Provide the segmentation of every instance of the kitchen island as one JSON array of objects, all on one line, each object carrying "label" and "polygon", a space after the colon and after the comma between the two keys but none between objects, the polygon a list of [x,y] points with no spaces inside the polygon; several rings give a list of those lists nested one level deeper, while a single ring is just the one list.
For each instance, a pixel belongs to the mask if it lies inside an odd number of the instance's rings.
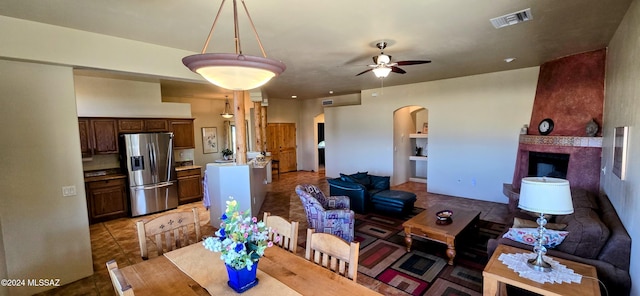
[{"label": "kitchen island", "polygon": [[226,202],[231,195],[239,204],[240,210],[245,211],[250,211],[251,216],[257,215],[264,201],[266,194],[267,174],[267,170],[270,166],[271,159],[268,157],[261,161],[253,159],[246,164],[240,165],[233,162],[224,162],[208,163],[206,166],[205,175],[210,204],[210,222],[213,227],[219,227],[221,215],[226,207]]}]

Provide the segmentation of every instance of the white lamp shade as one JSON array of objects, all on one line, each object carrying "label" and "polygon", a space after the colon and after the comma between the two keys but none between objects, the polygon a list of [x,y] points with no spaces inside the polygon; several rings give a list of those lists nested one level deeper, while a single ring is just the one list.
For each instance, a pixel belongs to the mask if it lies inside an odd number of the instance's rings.
[{"label": "white lamp shade", "polygon": [[522,179],[518,207],[525,210],[538,213],[558,215],[570,214],[574,212],[571,196],[569,181],[564,179],[543,177],[527,177]]},{"label": "white lamp shade", "polygon": [[392,69],[389,67],[378,67],[373,69],[374,75],[379,78],[384,78],[388,76]]},{"label": "white lamp shade", "polygon": [[287,68],[282,62],[260,57],[251,56],[239,54],[215,53],[193,55],[183,58],[183,64],[213,84],[226,89],[233,90],[248,90],[257,88],[265,84],[272,78],[282,73]]}]

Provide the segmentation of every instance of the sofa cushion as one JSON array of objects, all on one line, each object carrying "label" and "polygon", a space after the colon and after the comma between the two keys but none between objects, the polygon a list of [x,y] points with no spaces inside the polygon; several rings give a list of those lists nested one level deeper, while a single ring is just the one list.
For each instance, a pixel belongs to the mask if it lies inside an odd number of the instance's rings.
[{"label": "sofa cushion", "polygon": [[600,210],[598,204],[596,195],[587,191],[583,189],[572,189],[571,192],[573,205],[574,209],[581,208],[587,208],[592,209],[599,213]]},{"label": "sofa cushion", "polygon": [[[537,228],[510,228],[503,236],[503,238],[507,238],[518,242],[533,246],[536,242],[538,234]],[[566,231],[562,231],[547,229],[544,234],[545,240],[544,246],[547,248],[553,248],[561,245],[563,241],[567,236],[570,233]]]},{"label": "sofa cushion", "polygon": [[371,186],[371,180],[370,176],[366,173],[367,172],[363,173],[357,172],[359,173],[348,175],[344,174],[340,174],[342,180],[346,182],[358,183],[364,185],[368,190]]},{"label": "sofa cushion", "polygon": [[601,250],[606,243],[610,235],[610,231],[604,223],[600,219],[597,213],[593,209],[587,208],[575,208],[573,214],[567,215],[560,215],[556,217],[556,222],[568,225],[566,229],[569,233],[562,245],[558,246],[558,250],[577,256],[592,259],[597,258]]},{"label": "sofa cushion", "polygon": [[390,187],[390,176],[381,176],[369,175],[371,184],[371,188],[372,190],[376,189],[377,190],[388,190]]}]

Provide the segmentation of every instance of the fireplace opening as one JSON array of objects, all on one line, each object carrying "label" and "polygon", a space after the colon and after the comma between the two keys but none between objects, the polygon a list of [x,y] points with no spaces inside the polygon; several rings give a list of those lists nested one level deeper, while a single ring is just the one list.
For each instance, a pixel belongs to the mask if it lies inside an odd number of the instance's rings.
[{"label": "fireplace opening", "polygon": [[550,177],[566,179],[569,161],[569,154],[550,153],[529,151],[528,170],[528,177]]}]

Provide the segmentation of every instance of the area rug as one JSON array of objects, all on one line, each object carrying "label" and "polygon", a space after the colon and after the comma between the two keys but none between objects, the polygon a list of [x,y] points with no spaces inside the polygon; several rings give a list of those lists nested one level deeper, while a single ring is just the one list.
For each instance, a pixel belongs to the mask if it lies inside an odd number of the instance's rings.
[{"label": "area rug", "polygon": [[457,252],[453,266],[447,265],[446,245],[429,240],[414,237],[411,250],[407,254],[404,240],[405,236],[402,226],[403,222],[423,210],[416,208],[411,214],[403,217],[392,217],[378,214],[356,215],[355,232],[355,240],[360,242],[360,253],[358,271],[362,276],[368,276],[412,295],[434,295],[451,296],[466,295],[470,296],[481,295],[482,289],[482,271],[488,260],[486,252],[486,246],[488,239],[497,237],[505,229],[505,225],[480,220],[476,227],[470,228],[459,236],[456,242],[456,248]]}]

